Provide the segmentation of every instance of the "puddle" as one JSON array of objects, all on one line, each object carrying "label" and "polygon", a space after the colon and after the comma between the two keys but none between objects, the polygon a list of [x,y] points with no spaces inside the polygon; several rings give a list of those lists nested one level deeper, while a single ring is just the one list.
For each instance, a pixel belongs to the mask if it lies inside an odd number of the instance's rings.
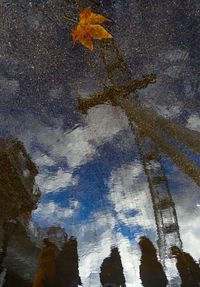
[{"label": "puddle", "polygon": [[[16,2],[7,0],[0,3],[2,7],[1,20],[2,43],[0,54],[1,61],[0,84],[0,160],[0,286],[67,287],[105,287],[198,286],[200,279],[199,258],[200,192],[200,123],[198,69],[199,56],[197,35],[199,4],[195,1],[162,2],[158,1],[98,1],[58,0],[28,2],[21,0]],[[89,6],[96,13],[103,15],[112,21],[100,24],[114,37],[106,39],[93,39],[94,50],[90,50],[79,42],[73,43],[71,31],[77,24],[64,18],[65,16],[79,22],[79,13]]]}]

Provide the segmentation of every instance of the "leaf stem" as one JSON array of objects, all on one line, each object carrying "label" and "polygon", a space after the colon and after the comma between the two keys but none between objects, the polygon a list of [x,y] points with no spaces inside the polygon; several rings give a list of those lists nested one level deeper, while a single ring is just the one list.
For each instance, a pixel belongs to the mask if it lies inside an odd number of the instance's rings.
[{"label": "leaf stem", "polygon": [[66,16],[63,17],[66,19],[72,21],[76,23],[80,23],[79,22],[73,19]]}]

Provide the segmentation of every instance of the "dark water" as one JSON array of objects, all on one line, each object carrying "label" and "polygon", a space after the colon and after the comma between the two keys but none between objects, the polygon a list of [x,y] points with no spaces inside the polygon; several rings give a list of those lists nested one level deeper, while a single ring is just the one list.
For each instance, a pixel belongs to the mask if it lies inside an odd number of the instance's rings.
[{"label": "dark water", "polygon": [[[92,1],[64,0],[33,1],[17,0],[1,0],[0,95],[0,158],[1,162],[0,171],[0,286],[56,286],[75,287],[81,284],[85,287],[114,286],[138,287],[143,286],[177,286],[196,287],[200,281],[199,261],[200,255],[200,191],[200,157],[199,54],[199,1],[112,0]],[[93,40],[95,50],[91,51],[79,43],[73,44],[71,30],[77,24],[65,20],[64,15],[79,21],[79,13],[90,5],[93,12],[99,13],[113,21],[102,25],[113,35],[113,39]],[[173,245],[179,248],[172,252]]]}]

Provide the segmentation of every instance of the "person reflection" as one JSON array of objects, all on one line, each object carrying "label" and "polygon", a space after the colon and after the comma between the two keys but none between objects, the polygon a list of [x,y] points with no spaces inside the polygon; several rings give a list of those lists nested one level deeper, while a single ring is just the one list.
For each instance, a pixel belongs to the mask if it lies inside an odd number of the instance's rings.
[{"label": "person reflection", "polygon": [[123,272],[123,267],[121,261],[121,259],[118,248],[117,247],[113,247],[111,250],[111,255],[103,260],[103,262],[100,268],[101,269],[100,276],[101,285],[104,287],[120,287],[118,286],[124,287],[126,286],[125,282],[125,278]]},{"label": "person reflection", "polygon": [[59,253],[56,259],[56,270],[57,268],[56,277],[56,281],[59,287],[77,287],[80,285],[82,285],[81,280],[79,276],[78,259],[77,245],[77,241],[74,237],[70,237],[69,241],[67,235],[65,235],[65,241],[61,251]]},{"label": "person reflection", "polygon": [[139,245],[142,253],[141,257],[140,272],[140,276],[142,283],[144,287],[163,287],[167,286],[168,281],[162,266],[160,262],[158,261],[155,247],[152,243],[147,237],[143,236],[140,238]]},{"label": "person reflection", "polygon": [[196,287],[200,286],[200,270],[199,266],[194,260],[190,254],[182,251],[176,246],[172,246],[171,249],[172,254],[176,257],[177,261],[176,265],[182,281],[182,283],[181,287]]},{"label": "person reflection", "polygon": [[43,241],[45,245],[45,246],[41,251],[38,258],[39,260],[39,265],[37,273],[35,275],[34,282],[32,287],[57,287],[57,286],[55,278],[56,272],[56,268],[55,259],[58,252],[58,250],[55,244],[51,243],[47,237]]}]

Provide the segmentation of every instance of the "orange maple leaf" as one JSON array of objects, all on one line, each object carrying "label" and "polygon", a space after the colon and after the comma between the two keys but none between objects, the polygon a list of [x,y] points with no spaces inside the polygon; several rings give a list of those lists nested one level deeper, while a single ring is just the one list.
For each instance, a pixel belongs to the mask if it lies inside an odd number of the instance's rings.
[{"label": "orange maple leaf", "polygon": [[73,29],[72,30],[72,35],[74,44],[78,39],[84,46],[85,46],[91,50],[93,50],[93,45],[92,38],[96,39],[111,38],[112,38],[112,35],[105,30],[102,26],[98,25],[106,21],[111,21],[100,14],[96,14],[92,12],[91,11],[91,7],[86,7],[80,14],[80,22],[79,22],[77,27]]}]

